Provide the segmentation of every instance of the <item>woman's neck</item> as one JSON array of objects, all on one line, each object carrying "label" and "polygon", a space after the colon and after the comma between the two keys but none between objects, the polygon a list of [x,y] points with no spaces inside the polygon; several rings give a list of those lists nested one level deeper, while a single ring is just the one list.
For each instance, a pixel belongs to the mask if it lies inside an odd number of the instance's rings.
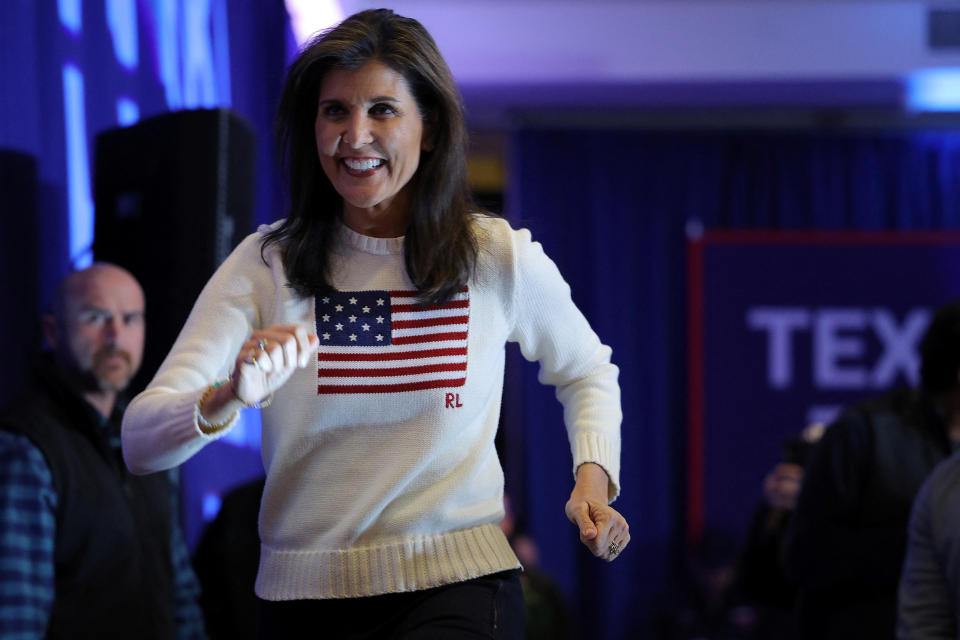
[{"label": "woman's neck", "polygon": [[367,208],[355,207],[348,202],[344,202],[343,215],[344,224],[355,232],[369,237],[384,238],[393,238],[405,236],[411,218],[408,200],[402,192],[389,201]]}]

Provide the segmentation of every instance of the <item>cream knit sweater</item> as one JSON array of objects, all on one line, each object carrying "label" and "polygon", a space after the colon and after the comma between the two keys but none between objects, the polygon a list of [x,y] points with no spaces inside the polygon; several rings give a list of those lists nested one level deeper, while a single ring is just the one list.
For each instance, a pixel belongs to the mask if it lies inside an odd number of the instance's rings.
[{"label": "cream knit sweater", "polygon": [[476,229],[481,249],[478,267],[467,288],[443,309],[416,310],[409,305],[413,286],[405,274],[402,239],[369,238],[343,228],[334,279],[337,293],[324,299],[300,298],[287,286],[279,254],[272,244],[261,261],[262,228],[244,240],[207,283],[174,346],[149,387],[130,403],[123,421],[123,451],[128,465],[136,474],[176,467],[216,437],[201,433],[193,410],[204,388],[227,374],[242,344],[253,330],[275,324],[301,324],[322,339],[315,366],[297,370],[263,412],[262,457],[268,477],[260,513],[261,561],[255,592],[267,600],[358,597],[423,589],[520,566],[497,524],[503,518],[503,475],[494,446],[500,408],[506,341],[517,341],[526,359],[539,362],[541,383],[555,385],[562,405],[575,468],[585,462],[598,462],[610,477],[609,499],[619,494],[620,413],[618,374],[609,354],[572,302],[567,284],[526,230],[515,231],[502,219],[476,218]]}]

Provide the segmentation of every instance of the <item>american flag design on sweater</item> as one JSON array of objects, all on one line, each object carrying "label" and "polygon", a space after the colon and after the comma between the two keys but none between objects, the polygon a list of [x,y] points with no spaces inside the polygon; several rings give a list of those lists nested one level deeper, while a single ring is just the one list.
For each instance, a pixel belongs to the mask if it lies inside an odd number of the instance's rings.
[{"label": "american flag design on sweater", "polygon": [[381,393],[402,392],[463,386],[466,381],[469,310],[469,290],[465,288],[444,305],[417,305],[417,291],[337,291],[316,298],[317,333],[320,343],[318,355],[318,394]]}]

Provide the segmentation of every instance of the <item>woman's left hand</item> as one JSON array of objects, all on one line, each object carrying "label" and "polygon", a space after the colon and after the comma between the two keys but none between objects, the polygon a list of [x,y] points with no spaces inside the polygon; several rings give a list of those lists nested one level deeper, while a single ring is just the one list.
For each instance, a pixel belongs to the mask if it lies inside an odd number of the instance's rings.
[{"label": "woman's left hand", "polygon": [[607,503],[608,477],[602,467],[593,463],[585,463],[578,468],[576,484],[566,505],[565,510],[568,519],[579,528],[581,542],[596,556],[609,562],[615,559],[625,548],[630,541],[629,528],[626,519]]}]

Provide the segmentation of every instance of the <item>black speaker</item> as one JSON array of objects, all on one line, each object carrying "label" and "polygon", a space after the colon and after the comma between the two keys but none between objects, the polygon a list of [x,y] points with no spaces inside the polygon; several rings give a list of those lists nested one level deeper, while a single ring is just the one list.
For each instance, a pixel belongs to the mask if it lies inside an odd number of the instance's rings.
[{"label": "black speaker", "polygon": [[95,210],[94,260],[115,263],[131,271],[145,289],[147,313],[147,337],[142,368],[130,388],[136,393],[150,381],[172,345],[204,284],[233,248],[252,230],[253,216],[255,159],[255,135],[250,124],[228,109],[177,111],[144,120],[132,126],[103,131],[96,136],[94,194]]},{"label": "black speaker", "polygon": [[39,269],[38,206],[37,164],[33,156],[19,151],[0,149],[0,208],[3,212],[3,231],[0,236],[0,299],[6,302],[6,312],[0,325],[0,350],[4,355],[4,364],[0,369],[0,407],[24,389],[36,350],[40,343],[38,280]]}]

